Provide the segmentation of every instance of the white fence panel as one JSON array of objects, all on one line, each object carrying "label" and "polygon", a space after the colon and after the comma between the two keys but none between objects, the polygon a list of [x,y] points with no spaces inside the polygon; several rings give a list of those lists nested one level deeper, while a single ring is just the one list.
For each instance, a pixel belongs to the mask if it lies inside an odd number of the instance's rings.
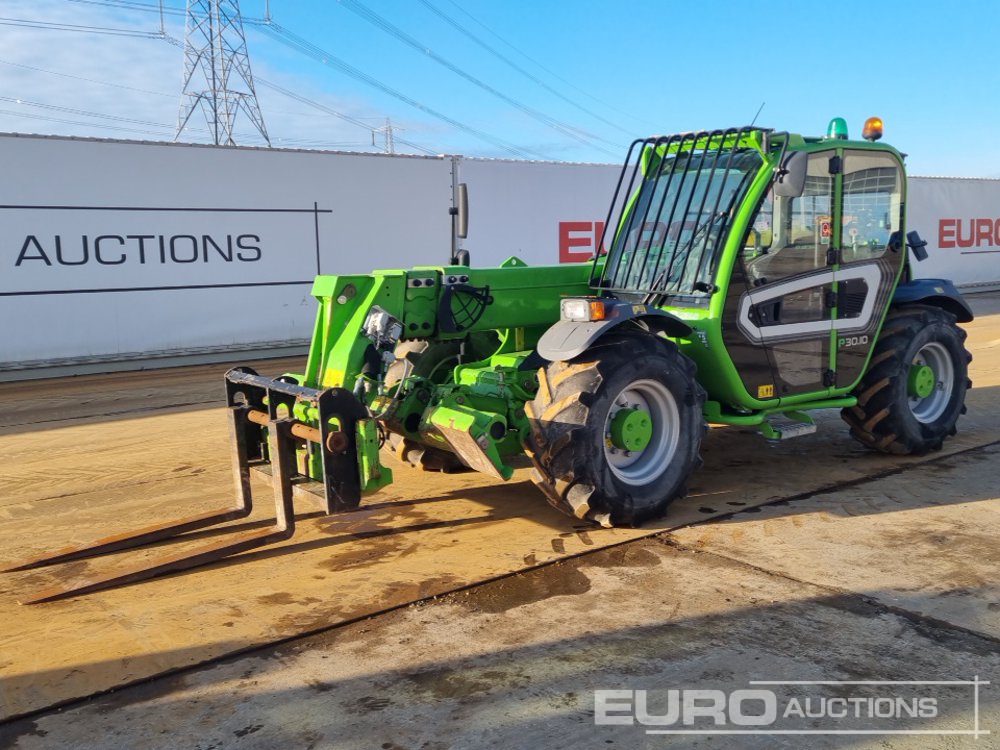
[{"label": "white fence panel", "polygon": [[364,273],[375,267],[405,267],[432,257],[445,257],[450,243],[451,159],[241,149],[30,137],[0,136],[0,158],[6,178],[0,186],[0,347],[0,369],[43,362],[125,358],[184,350],[251,348],[272,342],[303,341],[310,336],[315,307],[308,290],[316,273]]},{"label": "white fence panel", "polygon": [[617,165],[497,161],[462,158],[459,167],[459,179],[468,185],[470,206],[469,235],[463,245],[470,251],[473,265],[483,266],[496,265],[512,255],[520,257],[530,265],[546,265],[583,260],[592,256],[606,218],[620,169]]},{"label": "white fence panel", "polygon": [[[309,290],[316,273],[366,273],[373,269],[445,264],[450,256],[451,226],[448,214],[454,182],[468,183],[470,204],[469,237],[460,243],[470,251],[474,266],[496,265],[515,254],[533,266],[580,261],[594,256],[620,169],[618,165],[523,162],[455,157],[418,157],[214,147],[29,136],[0,135],[0,158],[6,179],[0,185],[0,373],[54,364],[139,360],[156,356],[258,349],[300,344],[309,338],[316,307]],[[911,177],[908,198],[908,229],[917,229],[928,242],[929,260],[913,264],[915,276],[948,278],[965,287],[1000,286],[1000,180]]]},{"label": "white fence panel", "polygon": [[946,278],[965,288],[1000,286],[1000,180],[951,178],[911,177],[909,183],[907,214],[908,230],[917,230],[928,243],[928,259],[912,264],[914,276],[920,278]]}]

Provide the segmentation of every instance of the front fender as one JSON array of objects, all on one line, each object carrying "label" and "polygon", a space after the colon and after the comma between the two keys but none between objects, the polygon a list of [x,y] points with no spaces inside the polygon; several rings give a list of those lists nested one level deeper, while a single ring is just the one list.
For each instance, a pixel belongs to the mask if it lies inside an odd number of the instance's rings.
[{"label": "front fender", "polygon": [[564,361],[572,359],[585,351],[598,340],[608,333],[631,321],[642,324],[654,334],[662,332],[671,337],[685,338],[691,335],[692,328],[675,316],[652,306],[605,299],[606,316],[604,320],[586,322],[561,320],[547,329],[538,342],[537,350],[539,355],[549,361]]}]

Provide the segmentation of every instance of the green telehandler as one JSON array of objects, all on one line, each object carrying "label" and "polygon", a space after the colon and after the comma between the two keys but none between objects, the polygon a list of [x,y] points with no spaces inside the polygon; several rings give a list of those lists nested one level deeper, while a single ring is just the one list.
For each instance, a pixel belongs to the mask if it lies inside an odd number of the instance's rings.
[{"label": "green telehandler", "polygon": [[273,379],[239,367],[225,374],[237,494],[235,506],[25,561],[16,570],[136,546],[251,513],[251,469],[269,473],[275,492],[277,524],[194,551],[46,591],[31,601],[52,599],[193,566],[286,538],[294,532],[293,497],[304,490],[321,494],[326,512],[350,511],[393,479],[379,452],[392,449],[400,459],[433,471],[475,470],[506,481],[520,456],[530,458],[533,480],[550,503],[566,514],[604,526],[636,525],[665,514],[700,464],[699,449],[707,424],[755,426],[771,441],[816,431],[810,411],[839,408],[854,438],[876,451],[915,455],[940,448],[965,410],[969,355],[959,323],[972,320],[972,312],[949,280],[911,280],[910,257],[924,259],[926,243],[905,228],[906,180],[902,154],[879,141],[882,121],[871,117],[860,141],[848,139],[844,120],[835,117],[825,137],[808,137],[751,126],[642,139],[633,142],[618,180],[600,251],[591,263],[531,268],[514,256],[497,268],[470,268],[465,251],[452,253],[452,265],[316,278],[312,292],[320,304],[305,370]]}]

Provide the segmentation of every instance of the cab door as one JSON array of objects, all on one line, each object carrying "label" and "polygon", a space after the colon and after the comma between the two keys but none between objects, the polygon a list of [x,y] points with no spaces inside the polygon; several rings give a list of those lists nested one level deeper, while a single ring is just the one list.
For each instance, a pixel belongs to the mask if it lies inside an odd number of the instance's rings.
[{"label": "cab door", "polygon": [[834,367],[837,387],[849,387],[861,377],[891,295],[903,260],[905,181],[901,163],[890,152],[845,148],[842,159],[842,211],[840,219],[840,255],[837,273]]},{"label": "cab door", "polygon": [[834,243],[834,229],[839,218],[836,196],[836,149],[808,154],[804,188],[801,196],[775,196],[770,192],[764,198],[735,265],[726,304],[726,338],[730,354],[750,395],[762,400],[828,391],[833,385],[834,354],[831,343],[835,305],[835,266],[837,259]]}]

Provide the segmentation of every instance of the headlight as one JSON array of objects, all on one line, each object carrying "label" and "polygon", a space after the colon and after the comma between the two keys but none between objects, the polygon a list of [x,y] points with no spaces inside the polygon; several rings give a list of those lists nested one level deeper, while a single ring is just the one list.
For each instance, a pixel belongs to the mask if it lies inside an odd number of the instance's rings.
[{"label": "headlight", "polygon": [[363,328],[363,332],[377,347],[392,348],[401,336],[403,329],[402,323],[388,312],[374,304],[366,317]]},{"label": "headlight", "polygon": [[568,298],[561,300],[560,311],[561,320],[583,322],[601,320],[605,319],[605,306],[602,300],[587,298]]}]

